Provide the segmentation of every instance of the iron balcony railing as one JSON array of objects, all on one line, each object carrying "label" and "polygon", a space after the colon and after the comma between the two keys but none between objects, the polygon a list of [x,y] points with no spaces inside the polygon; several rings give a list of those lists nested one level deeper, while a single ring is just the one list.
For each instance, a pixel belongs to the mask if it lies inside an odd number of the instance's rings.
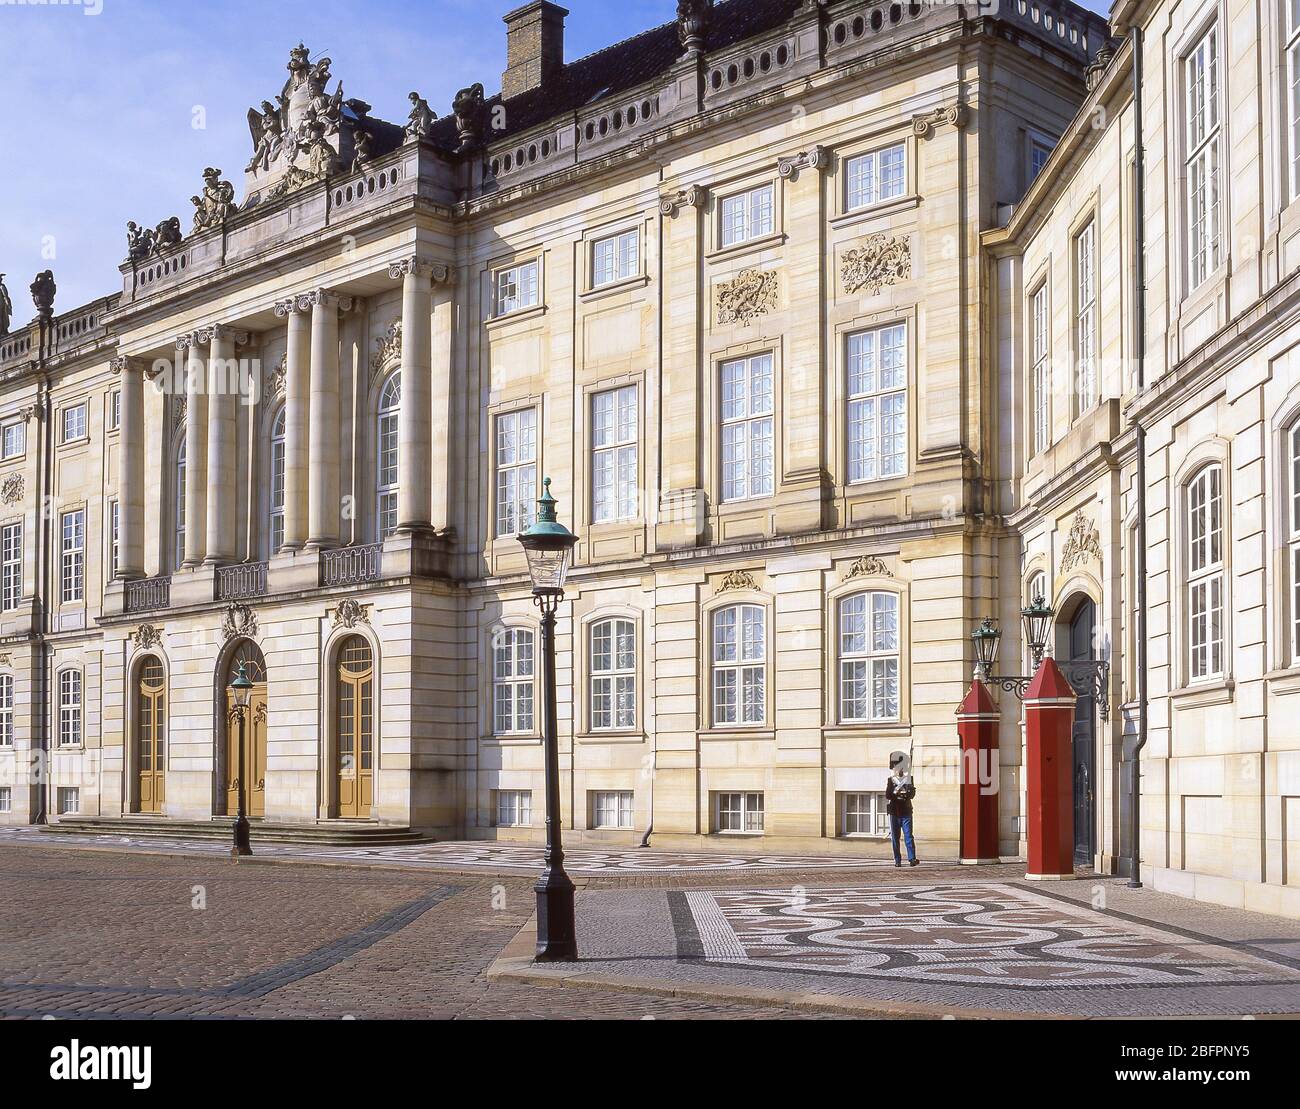
[{"label": "iron balcony railing", "polygon": [[219,568],[216,575],[216,589],[217,599],[222,601],[235,600],[265,596],[267,592],[267,579],[268,563],[263,561],[246,563],[232,566]]},{"label": "iron balcony railing", "polygon": [[170,604],[170,576],[160,576],[151,578],[126,581],[124,603],[126,612],[143,612],[169,608]]},{"label": "iron balcony railing", "polygon": [[382,564],[382,544],[368,544],[324,551],[321,566],[321,584],[325,587],[343,586],[373,581],[379,578]]}]

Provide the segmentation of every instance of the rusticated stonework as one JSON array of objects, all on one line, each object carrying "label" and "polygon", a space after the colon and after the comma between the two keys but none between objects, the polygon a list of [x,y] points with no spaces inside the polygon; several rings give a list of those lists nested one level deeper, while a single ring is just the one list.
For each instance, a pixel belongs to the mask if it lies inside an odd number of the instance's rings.
[{"label": "rusticated stonework", "polygon": [[912,275],[910,241],[905,237],[895,237],[878,233],[869,237],[861,247],[849,249],[842,255],[840,273],[845,291],[850,293],[861,291],[874,294],[887,285],[910,279]]},{"label": "rusticated stonework", "polygon": [[1061,569],[1063,573],[1091,558],[1101,564],[1102,554],[1099,531],[1080,509],[1075,516],[1061,556]]},{"label": "rusticated stonework", "polygon": [[717,286],[717,318],[719,324],[739,323],[746,324],[774,310],[777,304],[778,278],[776,271],[752,268],[742,271],[733,281],[721,283]]}]

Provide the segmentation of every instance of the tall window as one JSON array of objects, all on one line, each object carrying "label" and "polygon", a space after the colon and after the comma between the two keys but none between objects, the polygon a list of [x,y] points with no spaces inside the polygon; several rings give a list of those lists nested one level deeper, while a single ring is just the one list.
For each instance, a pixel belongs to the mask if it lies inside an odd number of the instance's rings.
[{"label": "tall window", "polygon": [[494,734],[529,732],[533,730],[534,704],[534,638],[532,630],[518,628],[504,628],[496,633],[493,643],[493,680]]},{"label": "tall window", "polygon": [[0,459],[9,459],[21,456],[25,453],[26,445],[26,431],[25,424],[19,420],[5,424],[0,431]]},{"label": "tall window", "polygon": [[537,483],[537,410],[531,408],[500,415],[496,422],[496,453],[497,533],[498,537],[515,535],[533,525]]},{"label": "tall window", "polygon": [[1300,0],[1289,0],[1287,6],[1286,85],[1287,107],[1291,147],[1289,152],[1291,200],[1300,198]]},{"label": "tall window", "polygon": [[721,368],[722,464],[723,501],[731,501],[773,494],[773,448],[774,375],[772,354],[766,353],[723,363]]},{"label": "tall window", "polygon": [[591,726],[592,730],[630,729],[636,726],[636,627],[633,621],[624,619],[608,619],[594,624],[591,629]]},{"label": "tall window", "polygon": [[1223,673],[1224,635],[1223,630],[1224,580],[1223,549],[1224,551],[1222,469],[1218,464],[1206,467],[1190,483],[1187,493],[1188,534],[1187,637],[1189,652],[1189,676],[1193,680],[1215,677]]},{"label": "tall window", "polygon": [[595,394],[592,400],[593,502],[593,518],[597,522],[634,519],[637,514],[638,454],[638,388],[633,385]]},{"label": "tall window", "polygon": [[774,187],[769,184],[723,199],[721,203],[721,243],[724,248],[771,234],[774,230]]},{"label": "tall window", "polygon": [[846,339],[848,455],[849,482],[858,482],[903,475],[906,471],[907,435],[907,400],[906,327],[902,323],[850,334]]},{"label": "tall window", "polygon": [[1220,143],[1221,127],[1218,103],[1219,67],[1216,26],[1212,26],[1194,46],[1185,61],[1188,292],[1195,289],[1218,267],[1220,253]]},{"label": "tall window", "polygon": [[896,594],[885,592],[856,593],[839,601],[839,673],[840,719],[842,723],[897,720],[899,716],[899,649],[898,598]]},{"label": "tall window", "polygon": [[174,487],[175,499],[173,507],[173,515],[175,523],[175,545],[173,567],[181,567],[185,557],[186,506],[186,476],[187,472],[186,459],[186,445],[183,428],[178,433],[181,437],[177,450]]},{"label": "tall window", "polygon": [[712,622],[713,698],[713,725],[751,725],[764,723],[766,718],[766,658],[765,609],[755,605],[734,605],[714,611]]},{"label": "tall window", "polygon": [[108,401],[107,422],[109,431],[114,431],[120,429],[121,409],[121,390],[114,390],[109,394]]},{"label": "tall window", "polygon": [[1044,282],[1031,297],[1031,341],[1033,364],[1033,410],[1034,414],[1033,439],[1035,452],[1041,452],[1050,445],[1051,425],[1051,400],[1050,329],[1047,286]]},{"label": "tall window", "polygon": [[110,581],[116,578],[120,562],[120,505],[118,499],[111,499],[108,504],[109,530],[109,560],[108,575]]},{"label": "tall window", "polygon": [[83,508],[62,514],[61,522],[61,597],[63,603],[80,602],[84,596],[85,513]]},{"label": "tall window", "polygon": [[1292,600],[1291,622],[1292,628],[1292,664],[1300,664],[1300,421],[1289,432],[1287,437],[1290,459],[1289,548]]},{"label": "tall window", "polygon": [[902,143],[849,159],[846,164],[846,185],[845,208],[850,211],[903,195],[906,187],[905,149]]},{"label": "tall window", "polygon": [[498,316],[537,305],[539,298],[539,261],[535,259],[528,262],[496,271],[494,275],[494,315]]},{"label": "tall window", "polygon": [[639,231],[632,230],[597,240],[592,244],[592,286],[596,287],[637,276],[639,272]]},{"label": "tall window", "polygon": [[0,611],[10,611],[18,608],[22,597],[22,549],[23,527],[22,522],[14,522],[0,527]]},{"label": "tall window", "polygon": [[87,410],[85,402],[63,409],[62,434],[62,442],[66,443],[84,438],[87,434]]},{"label": "tall window", "polygon": [[270,439],[270,507],[269,530],[271,555],[278,552],[285,542],[285,482],[286,460],[286,408],[282,405],[277,412],[272,423]]},{"label": "tall window", "polygon": [[1090,220],[1075,238],[1075,344],[1076,362],[1075,385],[1075,415],[1080,415],[1090,409],[1096,400],[1097,388],[1096,359],[1096,323],[1095,224]]},{"label": "tall window", "polygon": [[82,739],[82,676],[79,670],[69,669],[61,672],[59,676],[59,741],[62,746],[79,745]]},{"label": "tall window", "polygon": [[399,438],[401,392],[401,376],[399,371],[389,377],[381,393],[377,417],[377,482],[376,493],[378,537],[382,540],[393,534],[398,526]]},{"label": "tall window", "polygon": [[14,742],[14,677],[10,674],[0,674],[0,747],[11,747]]}]

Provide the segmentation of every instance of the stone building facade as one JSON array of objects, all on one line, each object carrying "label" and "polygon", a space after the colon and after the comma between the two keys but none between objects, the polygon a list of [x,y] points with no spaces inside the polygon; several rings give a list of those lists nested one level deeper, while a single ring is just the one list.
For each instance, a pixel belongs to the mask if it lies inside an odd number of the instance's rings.
[{"label": "stone building facade", "polygon": [[[240,661],[257,682],[246,753],[253,816],[277,822],[374,821],[451,836],[538,839],[544,827],[537,620],[518,539],[546,474],[579,544],[560,617],[558,666],[564,823],[588,843],[721,846],[759,836],[764,849],[880,852],[889,752],[912,750],[926,851],[955,855],[958,817],[956,710],[972,675],[971,628],[992,613],[1005,629],[1002,669],[1023,671],[1018,610],[1040,590],[1056,611],[1053,654],[1110,666],[1076,714],[1076,858],[1107,873],[1124,870],[1142,669],[1149,721],[1141,761],[1143,874],[1172,889],[1297,914],[1300,735],[1285,724],[1295,648],[1296,358],[1295,110],[1281,75],[1297,47],[1292,9],[1122,0],[1106,20],[1056,0],[973,5],[735,0],[680,4],[678,20],[572,63],[563,61],[563,9],[535,2],[507,15],[506,98],[466,88],[443,117],[414,92],[405,128],[332,89],[331,62],[295,48],[278,104],[249,112],[253,148],[241,201],[218,169],[206,170],[191,232],[133,229],[120,292],[69,313],[47,312],[0,340],[0,516],[9,574],[0,619],[0,822],[134,815],[199,820],[231,811],[236,755],[225,690]],[[1001,851],[1023,851],[1020,704],[1002,691]],[[1145,600],[1146,666],[1136,645]]]}]

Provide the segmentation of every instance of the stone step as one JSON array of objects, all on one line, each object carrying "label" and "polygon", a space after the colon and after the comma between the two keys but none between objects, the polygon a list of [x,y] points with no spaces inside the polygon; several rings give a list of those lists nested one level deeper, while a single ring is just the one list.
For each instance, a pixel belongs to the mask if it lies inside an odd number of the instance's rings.
[{"label": "stone step", "polygon": [[[250,837],[254,841],[321,846],[390,846],[432,842],[432,837],[408,827],[358,822],[345,822],[321,824],[297,824],[250,821]],[[233,818],[217,817],[210,820],[174,820],[144,817],[64,817],[56,823],[44,826],[43,831],[53,834],[74,834],[116,837],[215,840],[229,840],[232,835]]]}]

